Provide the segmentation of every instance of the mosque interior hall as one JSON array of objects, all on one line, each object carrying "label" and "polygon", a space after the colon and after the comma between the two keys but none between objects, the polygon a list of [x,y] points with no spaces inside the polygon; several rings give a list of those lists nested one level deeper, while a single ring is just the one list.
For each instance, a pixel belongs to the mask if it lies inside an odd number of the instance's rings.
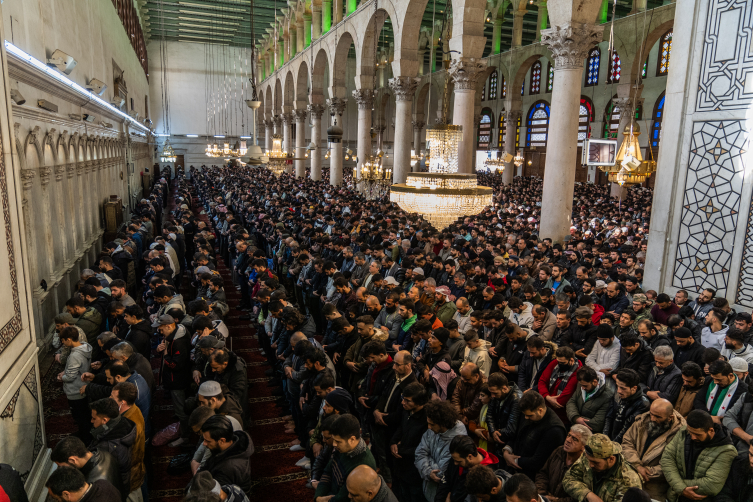
[{"label": "mosque interior hall", "polygon": [[[591,369],[619,404],[632,343],[650,359],[638,387],[654,421],[654,403],[689,430],[709,418],[743,457],[753,430],[728,424],[725,412],[735,391],[753,393],[746,367],[725,384],[709,371],[745,357],[753,364],[753,223],[753,0],[3,0],[0,4],[0,193],[6,245],[0,247],[0,501],[160,501],[313,499],[318,502],[434,502],[435,491],[463,476],[463,494],[471,500],[504,500],[497,489],[482,499],[480,468],[452,470],[450,427],[438,426],[433,416],[452,416],[487,466],[516,492],[505,500],[521,502],[535,481],[542,502],[580,495],[565,479],[557,488],[541,488],[535,471],[511,461],[529,453],[485,433],[500,375],[522,404],[543,393],[542,411],[562,428],[561,463],[573,433],[589,460],[597,437],[623,467],[646,478],[632,487],[657,501],[695,500],[664,474],[642,476],[660,462],[637,464],[622,434],[590,429],[570,407],[583,391],[580,368]],[[404,459],[397,453],[413,413],[429,413],[423,442],[439,441],[445,448],[438,470],[421,473],[417,441]],[[694,339],[708,400],[680,412],[689,373],[678,362]],[[572,378],[573,399],[558,404],[540,373],[522,374],[543,346],[555,378]],[[656,388],[672,358],[677,394]],[[471,378],[477,386],[471,419],[462,403]],[[473,344],[482,346],[492,368],[483,369]],[[718,487],[728,495],[736,464]],[[372,459],[345,468],[356,455]],[[116,441],[112,430],[134,429]]]}]

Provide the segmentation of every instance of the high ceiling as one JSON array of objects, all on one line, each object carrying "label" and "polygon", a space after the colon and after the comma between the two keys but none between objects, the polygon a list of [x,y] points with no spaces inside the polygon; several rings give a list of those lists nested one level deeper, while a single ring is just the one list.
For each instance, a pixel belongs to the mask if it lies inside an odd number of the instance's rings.
[{"label": "high ceiling", "polygon": [[[216,43],[247,47],[251,45],[251,5],[254,11],[254,38],[259,41],[274,21],[275,14],[282,15],[281,10],[288,7],[287,1],[279,0],[147,0],[141,11],[149,23],[143,27],[148,39],[159,39],[164,35],[165,40],[204,43]],[[523,45],[530,44],[535,40],[538,5],[537,1],[529,1],[523,27]],[[431,29],[433,18],[440,22],[445,14],[448,0],[429,0],[423,16],[422,26]],[[501,48],[504,52],[510,47],[512,38],[512,14],[509,6],[501,34]],[[378,44],[380,48],[389,46],[393,41],[392,23],[385,23]],[[616,0],[616,18],[626,17],[632,8],[632,0]],[[486,45],[484,56],[491,54],[493,23],[488,21],[485,25]],[[648,9],[662,5],[662,0],[648,0]],[[612,1],[609,5],[608,20],[612,19]],[[438,61],[443,58],[438,54]]]},{"label": "high ceiling", "polygon": [[148,16],[149,25],[143,28],[149,39],[161,39],[164,32],[164,40],[200,43],[216,43],[247,47],[251,46],[251,8],[252,2],[254,7],[254,37],[259,40],[273,21],[275,13],[279,14],[279,10],[288,6],[285,1],[265,0],[148,0],[142,10],[143,15]]}]

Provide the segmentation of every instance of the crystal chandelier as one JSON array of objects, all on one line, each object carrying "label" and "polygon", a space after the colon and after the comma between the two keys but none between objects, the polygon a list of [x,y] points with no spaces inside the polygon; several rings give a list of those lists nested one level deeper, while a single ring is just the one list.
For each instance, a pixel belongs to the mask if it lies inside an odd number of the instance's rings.
[{"label": "crystal chandelier", "polygon": [[411,168],[414,168],[419,161],[421,160],[421,156],[415,151],[417,150],[412,149],[411,152],[410,160],[410,164]]},{"label": "crystal chandelier", "polygon": [[608,180],[621,186],[628,185],[636,185],[645,182],[656,170],[656,162],[652,160],[648,161],[643,161],[638,138],[641,132],[638,124],[631,121],[625,128],[623,132],[624,139],[615,157],[615,165],[611,166],[601,166],[600,169],[608,174]]},{"label": "crystal chandelier", "polygon": [[360,173],[357,167],[353,167],[353,176],[354,184],[361,185],[360,191],[366,199],[370,200],[382,197],[387,191],[391,183],[392,177],[392,168],[382,166],[381,156],[369,156],[366,161],[361,166]]},{"label": "crystal chandelier", "polygon": [[205,150],[205,154],[209,157],[220,157],[222,154],[222,149],[221,151],[216,143],[214,144],[207,144],[207,146]]},{"label": "crystal chandelier", "polygon": [[[492,203],[492,189],[488,187],[478,186],[476,174],[458,174],[458,147],[462,137],[462,126],[441,124],[426,130],[430,153],[427,173],[409,173],[405,184],[391,185],[390,201],[397,203],[406,212],[422,214],[436,228],[440,230],[455,222],[459,217],[477,214]],[[447,87],[445,87],[445,108],[447,100]]]},{"label": "crystal chandelier", "polygon": [[170,144],[168,139],[166,139],[161,152],[160,155],[161,162],[169,163],[174,162],[178,159],[175,152]]},{"label": "crystal chandelier", "polygon": [[505,168],[505,163],[503,159],[499,154],[501,152],[497,152],[497,157],[495,158],[488,157],[484,163],[484,167],[490,172],[498,171],[498,173],[504,172]]},{"label": "crystal chandelier", "polygon": [[519,150],[518,152],[514,158],[513,161],[513,162],[517,169],[518,168],[523,165],[524,160],[525,159],[521,156]]},{"label": "crystal chandelier", "polygon": [[286,152],[282,150],[282,137],[278,134],[274,134],[272,140],[272,150],[267,151],[268,161],[268,168],[274,175],[278,177],[283,173],[284,173],[287,166],[287,162],[288,156]]}]

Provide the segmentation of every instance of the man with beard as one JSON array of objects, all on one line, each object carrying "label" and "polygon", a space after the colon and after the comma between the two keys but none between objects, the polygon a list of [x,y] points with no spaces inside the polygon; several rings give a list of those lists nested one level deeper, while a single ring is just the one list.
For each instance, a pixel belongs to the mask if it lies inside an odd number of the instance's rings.
[{"label": "man with beard", "polygon": [[681,368],[683,382],[683,386],[675,404],[675,409],[681,416],[686,417],[694,408],[694,403],[696,395],[704,386],[704,375],[702,366],[692,361],[686,361]]},{"label": "man with beard", "polygon": [[539,493],[551,502],[571,502],[572,500],[565,491],[562,483],[566,472],[580,459],[584,452],[589,439],[592,435],[591,429],[583,425],[577,424],[571,427],[563,445],[554,450],[542,469],[537,474],[535,480],[536,487]]},{"label": "man with beard", "polygon": [[604,434],[616,442],[621,442],[623,437],[638,415],[644,413],[649,410],[650,402],[642,390],[638,373],[630,369],[621,369],[616,375],[617,393],[620,399],[611,402],[609,411],[607,413],[604,430]]},{"label": "man with beard", "polygon": [[704,386],[696,395],[693,406],[697,410],[703,410],[709,413],[716,424],[721,424],[726,412],[733,407],[738,400],[747,390],[747,385],[739,380],[735,374],[731,365],[726,361],[719,359],[710,364],[708,372],[710,377]]},{"label": "man with beard", "polygon": [[657,399],[652,403],[649,413],[640,414],[624,436],[622,444],[624,457],[640,474],[643,484],[643,489],[651,495],[652,499],[659,500],[665,500],[668,486],[664,477],[660,464],[662,454],[666,446],[685,423],[685,419],[675,410],[670,402],[665,399]]},{"label": "man with beard", "polygon": [[694,319],[699,322],[703,322],[708,312],[712,310],[713,306],[713,302],[712,301],[716,294],[716,291],[710,288],[706,288],[701,293],[697,299],[688,304],[693,310]]},{"label": "man with beard", "polygon": [[585,449],[585,455],[580,458],[564,476],[563,485],[567,493],[576,501],[599,502],[614,502],[621,501],[627,490],[632,487],[642,488],[641,477],[622,454],[622,447],[603,434],[594,434],[589,439]]},{"label": "man with beard", "polygon": [[375,318],[374,328],[388,334],[387,346],[392,350],[392,346],[396,343],[403,320],[398,311],[397,303],[399,300],[399,295],[396,293],[391,293],[387,295],[384,307],[376,312],[370,309],[369,300],[377,307],[379,306],[378,299],[370,295],[367,299],[367,314]]},{"label": "man with beard", "polygon": [[674,339],[669,346],[673,350],[675,364],[679,367],[683,366],[685,362],[691,361],[703,367],[703,353],[705,349],[700,343],[696,341],[689,329],[684,327],[680,327],[674,330]]},{"label": "man with beard", "polygon": [[741,358],[749,364],[753,363],[753,346],[749,345],[744,342],[744,334],[736,328],[730,328],[726,334],[724,350],[721,350],[721,354],[729,360],[736,358]]},{"label": "man with beard", "polygon": [[722,489],[729,474],[731,465],[737,453],[725,428],[712,420],[711,416],[707,411],[697,409],[689,413],[686,420],[687,426],[680,429],[666,447],[661,460],[661,466],[669,486],[666,499],[671,502],[689,502],[716,496]]},{"label": "man with beard", "polygon": [[733,462],[729,475],[722,490],[714,499],[715,502],[745,502],[753,500],[753,444],[737,456]]},{"label": "man with beard", "polygon": [[464,502],[468,496],[465,483],[468,471],[477,465],[485,465],[494,468],[498,463],[498,458],[494,455],[476,446],[470,436],[460,435],[453,438],[449,446],[452,461],[448,465],[444,474],[445,482],[440,485],[435,496],[435,501]]}]

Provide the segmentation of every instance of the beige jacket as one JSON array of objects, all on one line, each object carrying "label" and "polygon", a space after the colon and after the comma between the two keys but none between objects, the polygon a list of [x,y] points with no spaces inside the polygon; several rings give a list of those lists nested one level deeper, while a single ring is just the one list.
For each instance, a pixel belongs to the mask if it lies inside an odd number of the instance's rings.
[{"label": "beige jacket", "polygon": [[649,493],[654,500],[665,500],[667,491],[669,486],[664,477],[660,463],[662,455],[666,446],[680,429],[686,423],[684,418],[675,410],[673,414],[673,423],[669,430],[654,440],[643,455],[639,454],[644,450],[645,442],[648,437],[648,426],[650,422],[650,411],[637,416],[633,424],[624,435],[622,443],[623,457],[634,466],[642,466],[646,468],[649,474],[649,480],[643,484],[643,489]]}]

